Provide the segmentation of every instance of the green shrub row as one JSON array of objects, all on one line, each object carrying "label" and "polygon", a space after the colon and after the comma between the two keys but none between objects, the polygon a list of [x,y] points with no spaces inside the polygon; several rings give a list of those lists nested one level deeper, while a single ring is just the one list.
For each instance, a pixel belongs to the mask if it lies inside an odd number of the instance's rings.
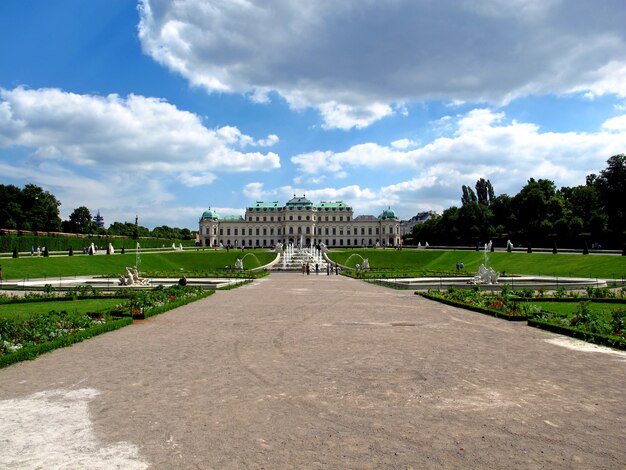
[{"label": "green shrub row", "polygon": [[626,350],[626,338],[617,336],[611,336],[598,333],[593,333],[576,328],[560,325],[556,325],[547,321],[536,319],[528,319],[528,325],[556,333],[569,336],[589,342],[619,349]]},{"label": "green shrub row", "polygon": [[53,340],[38,344],[29,345],[8,354],[0,356],[0,368],[2,368],[23,360],[31,360],[46,352],[71,345],[100,334],[118,329],[128,325],[132,323],[132,319],[127,317],[101,324],[67,335],[58,337]]},{"label": "green shrub row", "polygon": [[216,291],[212,290],[206,290],[202,292],[197,294],[193,297],[188,297],[178,298],[177,300],[169,302],[166,304],[157,307],[151,308],[143,314],[143,318],[148,318],[168,311],[185,305],[207,297],[211,295]]},{"label": "green shrub row", "polygon": [[527,320],[527,316],[518,314],[510,314],[496,309],[472,305],[461,302],[443,298],[433,294],[422,292],[415,292],[416,295],[420,295],[431,300],[437,301],[451,306],[460,307],[469,310],[512,321],[523,321]]},{"label": "green shrub row", "polygon": [[132,249],[136,248],[137,241],[140,243],[141,248],[159,248],[163,246],[170,248],[173,242],[177,247],[181,243],[185,246],[194,246],[194,240],[180,240],[149,238],[144,238],[134,239],[123,237],[113,237],[98,235],[73,236],[55,235],[38,235],[26,234],[22,235],[10,234],[0,234],[0,253],[11,253],[16,249],[20,252],[30,252],[31,248],[46,247],[48,251],[69,251],[71,247],[74,253],[82,253],[83,248],[88,246],[92,243],[99,246],[104,250],[110,242],[116,250],[120,250],[121,248]]}]

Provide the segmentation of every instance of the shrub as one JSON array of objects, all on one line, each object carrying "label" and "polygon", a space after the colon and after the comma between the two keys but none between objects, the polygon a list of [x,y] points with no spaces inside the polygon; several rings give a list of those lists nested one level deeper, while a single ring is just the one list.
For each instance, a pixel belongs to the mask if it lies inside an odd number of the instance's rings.
[{"label": "shrub", "polygon": [[19,255],[17,247],[14,247],[12,257],[14,258],[18,258]]}]

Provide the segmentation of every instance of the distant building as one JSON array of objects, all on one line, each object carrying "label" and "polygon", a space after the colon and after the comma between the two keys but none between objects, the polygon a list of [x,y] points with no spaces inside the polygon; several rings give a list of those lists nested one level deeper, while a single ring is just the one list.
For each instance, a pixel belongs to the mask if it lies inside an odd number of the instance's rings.
[{"label": "distant building", "polygon": [[97,215],[93,217],[93,221],[99,229],[100,228],[104,228],[104,218],[102,217],[98,209]]},{"label": "distant building", "polygon": [[417,224],[422,223],[434,217],[438,216],[437,212],[431,211],[427,211],[423,212],[420,212],[410,219],[405,221],[400,221],[400,229],[401,235],[411,234],[413,227]]},{"label": "distant building", "polygon": [[313,203],[305,197],[295,196],[284,205],[276,201],[272,202],[257,201],[254,205],[247,207],[244,216],[231,216],[219,217],[217,213],[210,209],[204,212],[199,221],[199,242],[204,246],[224,246],[252,248],[257,247],[271,247],[279,243],[290,243],[308,245],[324,244],[329,247],[396,246],[401,243],[400,224],[394,211],[389,208],[385,210],[377,217],[370,215],[353,216],[353,209],[342,201]]}]

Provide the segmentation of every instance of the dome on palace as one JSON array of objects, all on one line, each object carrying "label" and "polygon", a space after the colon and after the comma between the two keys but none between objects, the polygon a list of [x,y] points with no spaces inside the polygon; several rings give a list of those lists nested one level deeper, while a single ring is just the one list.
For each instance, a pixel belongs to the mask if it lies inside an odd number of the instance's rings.
[{"label": "dome on palace", "polygon": [[385,210],[379,216],[378,218],[383,220],[390,219],[397,219],[397,217],[395,213],[392,209],[389,208]]},{"label": "dome on palace", "polygon": [[203,213],[201,219],[204,220],[218,220],[219,217],[217,213],[209,208],[208,210]]}]

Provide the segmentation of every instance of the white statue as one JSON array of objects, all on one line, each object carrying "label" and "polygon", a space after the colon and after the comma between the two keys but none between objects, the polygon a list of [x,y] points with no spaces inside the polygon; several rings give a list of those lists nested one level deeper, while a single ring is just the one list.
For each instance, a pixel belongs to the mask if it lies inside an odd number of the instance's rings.
[{"label": "white statue", "polygon": [[278,242],[276,245],[275,249],[275,253],[282,253],[283,247],[282,243]]},{"label": "white statue", "polygon": [[481,264],[474,278],[469,282],[472,284],[496,284],[499,277],[499,273],[495,272],[492,268],[486,268],[484,264]]},{"label": "white statue", "polygon": [[114,254],[114,248],[111,243],[109,243],[108,248],[109,254]]},{"label": "white statue", "polygon": [[369,268],[369,263],[368,258],[364,258],[363,261],[362,266],[362,270],[368,270]]},{"label": "white statue", "polygon": [[235,269],[242,270],[243,270],[243,261],[240,259],[238,257],[235,263]]}]

